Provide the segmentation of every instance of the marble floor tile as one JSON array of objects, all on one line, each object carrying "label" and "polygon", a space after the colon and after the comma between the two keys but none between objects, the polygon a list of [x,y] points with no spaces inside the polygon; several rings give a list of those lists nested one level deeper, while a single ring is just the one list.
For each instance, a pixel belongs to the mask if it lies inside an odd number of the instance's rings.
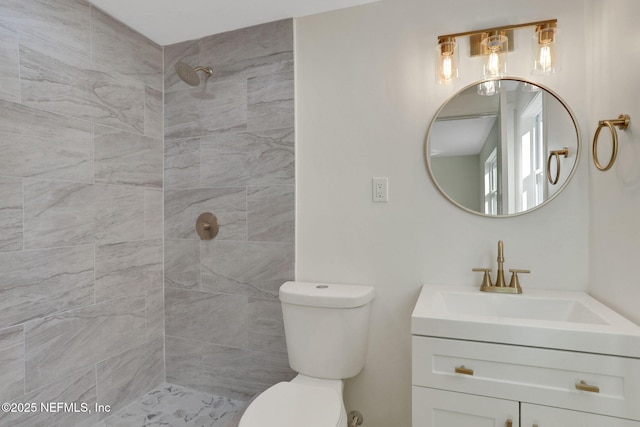
[{"label": "marble floor tile", "polygon": [[165,383],[146,394],[118,412],[98,423],[93,427],[151,427],[160,426],[183,427],[236,427],[241,413],[245,406],[245,402],[194,391],[175,385]]}]

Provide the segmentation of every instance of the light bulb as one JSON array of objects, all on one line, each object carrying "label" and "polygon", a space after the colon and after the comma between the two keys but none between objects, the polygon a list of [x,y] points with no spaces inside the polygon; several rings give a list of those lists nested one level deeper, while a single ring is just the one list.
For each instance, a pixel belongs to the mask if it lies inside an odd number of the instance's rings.
[{"label": "light bulb", "polygon": [[452,76],[452,61],[450,56],[446,56],[443,58],[442,65],[442,71],[441,75],[444,80],[450,80]]},{"label": "light bulb", "polygon": [[508,42],[508,38],[501,34],[496,34],[485,37],[482,41],[481,44],[485,53],[483,68],[483,78],[488,79],[493,79],[501,77],[506,74],[506,62],[505,53],[507,49]]},{"label": "light bulb", "polygon": [[540,52],[539,57],[540,68],[542,72],[547,72],[551,69],[552,63],[551,52],[551,48],[547,45],[545,45],[540,48]]},{"label": "light bulb", "polygon": [[447,84],[459,79],[458,78],[458,54],[455,39],[451,38],[447,38],[440,40],[436,48],[437,61],[436,74],[436,81],[440,84]]},{"label": "light bulb", "polygon": [[489,75],[492,76],[497,76],[499,72],[499,59],[498,54],[494,51],[493,51],[489,54],[487,70]]},{"label": "light bulb", "polygon": [[556,51],[557,42],[556,41],[557,31],[555,23],[548,23],[537,26],[533,39],[534,56],[533,73],[550,74],[555,72],[558,66],[557,64]]}]

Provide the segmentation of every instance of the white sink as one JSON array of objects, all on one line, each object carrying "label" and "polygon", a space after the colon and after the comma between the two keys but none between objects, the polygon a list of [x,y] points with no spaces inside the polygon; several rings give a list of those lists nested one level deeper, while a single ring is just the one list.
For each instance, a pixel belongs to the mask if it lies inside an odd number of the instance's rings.
[{"label": "white sink", "polygon": [[480,292],[478,288],[424,285],[412,315],[412,334],[430,336],[552,348],[636,357],[640,357],[640,327],[620,315],[584,292],[526,290],[522,295]]}]

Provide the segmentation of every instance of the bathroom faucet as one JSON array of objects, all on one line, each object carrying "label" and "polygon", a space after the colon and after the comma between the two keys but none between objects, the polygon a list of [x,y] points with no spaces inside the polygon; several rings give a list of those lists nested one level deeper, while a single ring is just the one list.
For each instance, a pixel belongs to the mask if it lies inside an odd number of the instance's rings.
[{"label": "bathroom faucet", "polygon": [[511,293],[520,294],[523,292],[519,282],[518,273],[530,273],[530,270],[516,269],[508,269],[512,274],[509,285],[507,287],[504,277],[504,245],[501,239],[498,243],[498,255],[497,257],[498,269],[495,286],[492,283],[489,272],[493,271],[489,268],[473,268],[472,271],[477,271],[484,272],[483,282],[480,288],[481,291],[490,292]]}]

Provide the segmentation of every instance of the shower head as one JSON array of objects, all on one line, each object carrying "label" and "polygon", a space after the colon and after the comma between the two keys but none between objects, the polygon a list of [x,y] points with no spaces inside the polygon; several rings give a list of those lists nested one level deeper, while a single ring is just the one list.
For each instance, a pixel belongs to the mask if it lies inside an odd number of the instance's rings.
[{"label": "shower head", "polygon": [[202,71],[206,74],[206,78],[210,77],[213,73],[212,67],[206,67],[198,66],[194,68],[187,64],[180,61],[175,64],[175,69],[178,75],[183,81],[189,85],[194,86],[198,86],[200,82],[200,78],[196,71]]}]

